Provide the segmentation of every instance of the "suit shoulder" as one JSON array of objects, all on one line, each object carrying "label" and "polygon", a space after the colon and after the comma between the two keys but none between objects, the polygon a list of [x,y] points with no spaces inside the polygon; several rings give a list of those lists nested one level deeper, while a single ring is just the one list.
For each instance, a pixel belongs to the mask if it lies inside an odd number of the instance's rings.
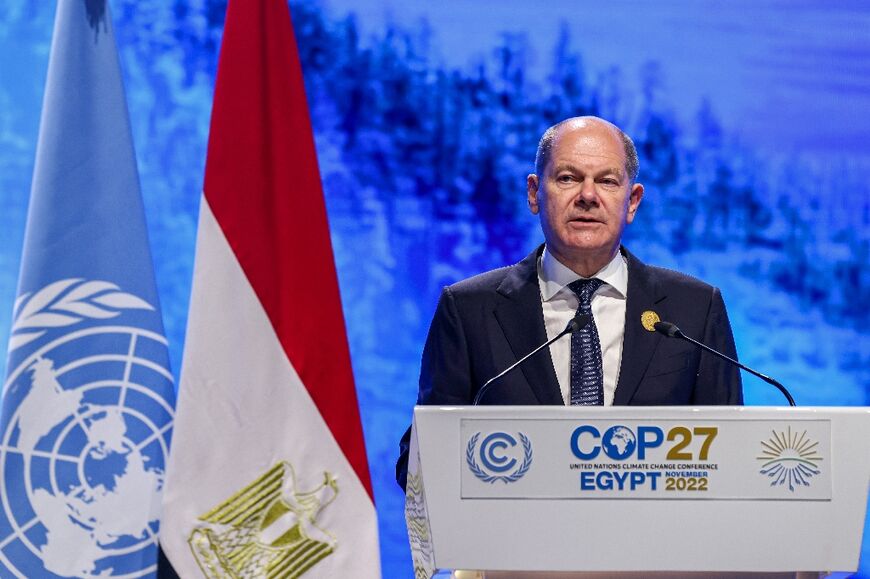
[{"label": "suit shoulder", "polygon": [[516,263],[515,265],[507,266],[484,272],[462,280],[447,286],[447,290],[455,296],[460,297],[477,295],[490,293],[496,291],[503,281],[513,268],[517,267]]},{"label": "suit shoulder", "polygon": [[662,267],[646,265],[648,275],[664,287],[669,288],[678,288],[688,292],[708,294],[715,290],[714,286],[696,277],[674,270]]},{"label": "suit shoulder", "polygon": [[494,296],[498,294],[508,295],[518,291],[526,293],[533,285],[536,289],[538,284],[537,269],[537,262],[545,246],[541,245],[519,262],[478,274],[455,283],[446,287],[445,292],[457,298],[478,298],[484,296]]}]

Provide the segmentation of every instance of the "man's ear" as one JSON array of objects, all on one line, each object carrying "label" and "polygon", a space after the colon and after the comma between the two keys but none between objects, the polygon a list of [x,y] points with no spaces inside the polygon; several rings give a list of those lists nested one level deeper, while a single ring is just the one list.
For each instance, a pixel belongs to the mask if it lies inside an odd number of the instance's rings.
[{"label": "man's ear", "polygon": [[539,180],[536,174],[532,173],[527,176],[527,200],[531,213],[537,215],[539,212],[538,196],[539,188]]},{"label": "man's ear", "polygon": [[639,183],[635,183],[631,188],[629,195],[628,209],[626,217],[626,223],[631,223],[634,218],[643,197],[644,191],[644,186]]}]

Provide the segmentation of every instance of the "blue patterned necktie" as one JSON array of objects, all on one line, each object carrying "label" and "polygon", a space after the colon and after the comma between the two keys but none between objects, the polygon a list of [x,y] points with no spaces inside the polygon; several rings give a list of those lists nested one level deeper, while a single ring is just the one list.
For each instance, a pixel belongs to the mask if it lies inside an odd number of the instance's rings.
[{"label": "blue patterned necktie", "polygon": [[581,330],[573,333],[571,337],[571,405],[603,405],[604,401],[603,388],[603,371],[601,347],[596,325],[592,317],[591,302],[592,295],[605,282],[596,278],[589,279],[578,279],[567,286],[579,297],[579,312],[590,316],[590,322]]}]

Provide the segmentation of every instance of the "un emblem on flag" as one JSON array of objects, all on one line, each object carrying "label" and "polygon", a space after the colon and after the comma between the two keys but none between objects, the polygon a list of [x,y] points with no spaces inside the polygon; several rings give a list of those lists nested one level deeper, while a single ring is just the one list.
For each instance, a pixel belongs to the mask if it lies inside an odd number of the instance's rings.
[{"label": "un emblem on flag", "polygon": [[18,299],[10,342],[10,370],[4,389],[0,460],[3,482],[0,492],[0,543],[3,547],[0,569],[9,564],[17,576],[112,576],[139,577],[154,573],[161,492],[172,423],[172,378],[168,368],[166,338],[134,323],[156,313],[148,303],[108,282],[75,280],[60,281]]}]

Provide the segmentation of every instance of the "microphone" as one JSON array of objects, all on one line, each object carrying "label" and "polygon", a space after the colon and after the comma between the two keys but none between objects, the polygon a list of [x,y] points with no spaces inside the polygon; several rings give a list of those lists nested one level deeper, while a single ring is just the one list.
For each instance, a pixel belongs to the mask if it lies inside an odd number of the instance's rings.
[{"label": "microphone", "polygon": [[790,406],[795,407],[796,403],[786,388],[780,382],[745,365],[700,342],[686,336],[675,324],[661,321],[656,321],[653,325],[654,330],[669,337],[681,339],[689,342],[711,353],[720,358],[738,366],[740,368],[760,378],[766,382],[776,387],[785,396],[788,401]]},{"label": "microphone", "polygon": [[574,317],[569,321],[564,330],[554,337],[536,348],[513,364],[495,376],[486,381],[477,392],[472,402],[474,406],[479,405],[480,401],[493,383],[524,363],[527,360],[544,348],[549,346],[553,343],[567,334],[571,334],[582,329],[588,325],[592,319],[590,315],[586,314],[581,314],[579,309]]}]

